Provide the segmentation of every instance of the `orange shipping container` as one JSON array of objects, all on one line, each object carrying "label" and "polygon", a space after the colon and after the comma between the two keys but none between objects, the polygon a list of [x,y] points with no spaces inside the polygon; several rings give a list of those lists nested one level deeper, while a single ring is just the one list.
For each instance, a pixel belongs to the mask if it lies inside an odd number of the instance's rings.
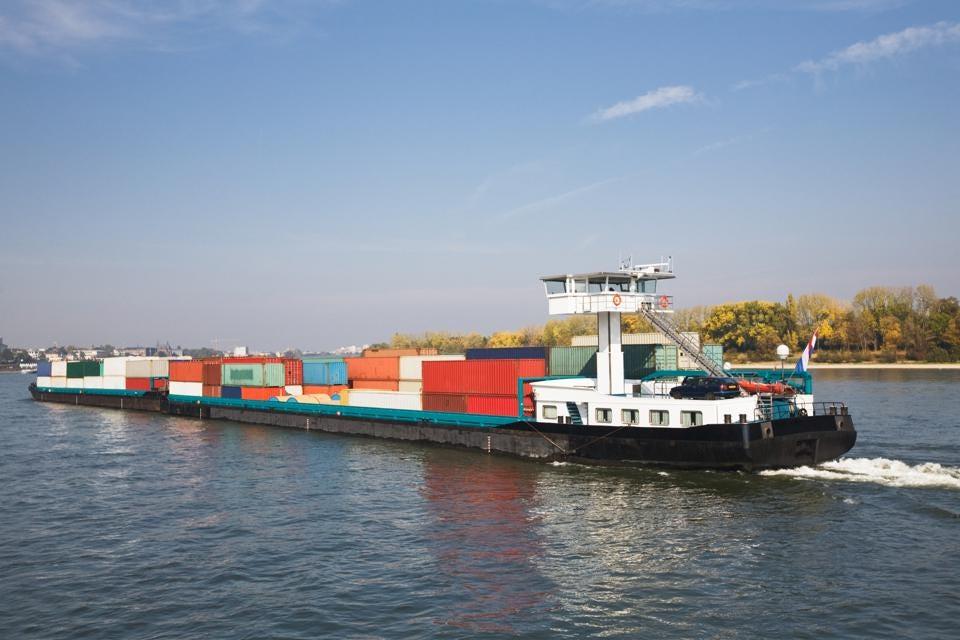
[{"label": "orange shipping container", "polygon": [[[466,400],[467,413],[484,415],[517,416],[518,412],[517,400],[516,396],[496,395],[481,395],[467,395]],[[533,400],[531,396],[524,396],[524,412],[528,415],[533,414]]]},{"label": "orange shipping container", "polygon": [[303,395],[322,394],[333,395],[338,393],[347,388],[345,385],[303,385]]},{"label": "orange shipping container", "polygon": [[151,378],[137,378],[129,377],[125,379],[125,386],[126,390],[147,391],[152,391]]},{"label": "orange shipping container", "polygon": [[302,385],[303,381],[303,364],[302,360],[296,359],[284,359],[285,385]]},{"label": "orange shipping container", "polygon": [[222,365],[220,359],[205,359],[202,363],[202,381],[204,385],[211,386],[220,386],[222,381]]},{"label": "orange shipping container", "polygon": [[177,382],[203,382],[203,363],[200,361],[187,360],[185,361],[169,361],[169,380]]},{"label": "orange shipping container", "polygon": [[212,397],[217,398],[221,397],[221,389],[219,385],[208,385],[204,384],[202,390],[202,395],[205,397]]},{"label": "orange shipping container", "polygon": [[349,381],[362,380],[399,380],[399,355],[390,357],[352,357],[344,359],[347,367],[347,376]]},{"label": "orange shipping container", "polygon": [[275,396],[285,395],[283,387],[241,387],[241,398],[245,400],[268,400]]},{"label": "orange shipping container", "polygon": [[356,380],[351,383],[352,388],[357,389],[395,391],[399,391],[399,380]]}]

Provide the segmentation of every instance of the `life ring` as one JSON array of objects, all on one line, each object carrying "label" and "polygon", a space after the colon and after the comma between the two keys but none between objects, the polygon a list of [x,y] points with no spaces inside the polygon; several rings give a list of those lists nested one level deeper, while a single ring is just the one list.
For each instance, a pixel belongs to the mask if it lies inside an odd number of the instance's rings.
[{"label": "life ring", "polygon": [[613,305],[619,307],[622,301],[620,294],[614,294],[612,298]]},{"label": "life ring", "polygon": [[808,415],[808,413],[806,409],[804,408],[800,408],[798,412],[798,414],[802,417],[804,417]]},{"label": "life ring", "polygon": [[658,302],[661,309],[667,309],[669,306],[669,298],[664,295],[660,296],[660,297]]}]

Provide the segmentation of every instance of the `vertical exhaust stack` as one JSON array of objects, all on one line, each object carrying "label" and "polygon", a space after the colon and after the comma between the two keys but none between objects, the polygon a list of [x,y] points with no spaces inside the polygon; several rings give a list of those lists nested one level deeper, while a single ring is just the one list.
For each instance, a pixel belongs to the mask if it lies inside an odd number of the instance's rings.
[{"label": "vertical exhaust stack", "polygon": [[596,314],[598,323],[597,392],[609,395],[625,395],[621,321],[622,313],[637,313],[654,309],[659,313],[672,313],[672,297],[656,294],[657,280],[674,278],[671,261],[641,265],[623,265],[619,271],[556,275],[542,277],[548,302],[549,315]]}]

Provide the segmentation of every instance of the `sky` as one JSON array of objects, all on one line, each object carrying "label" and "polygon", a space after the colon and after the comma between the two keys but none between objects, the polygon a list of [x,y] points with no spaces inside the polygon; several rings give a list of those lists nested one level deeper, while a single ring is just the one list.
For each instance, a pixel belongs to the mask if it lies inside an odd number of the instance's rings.
[{"label": "sky", "polygon": [[621,255],[647,263],[672,255],[678,277],[662,288],[680,307],[820,292],[848,299],[865,286],[931,284],[942,297],[960,293],[960,2],[893,0],[341,0],[5,0],[0,6],[0,331],[7,344],[154,344],[319,349],[387,340],[395,331],[497,331],[547,321],[540,275],[616,268]]}]

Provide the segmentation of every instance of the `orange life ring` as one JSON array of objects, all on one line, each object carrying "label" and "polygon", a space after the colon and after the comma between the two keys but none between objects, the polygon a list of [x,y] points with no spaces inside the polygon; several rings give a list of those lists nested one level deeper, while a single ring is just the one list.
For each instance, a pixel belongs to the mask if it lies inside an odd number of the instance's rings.
[{"label": "orange life ring", "polygon": [[661,309],[667,309],[669,306],[669,299],[667,296],[663,295],[659,297],[659,305]]},{"label": "orange life ring", "polygon": [[612,303],[613,301],[614,306],[618,306],[621,304],[622,300],[621,296],[618,294],[614,294],[612,298]]}]

